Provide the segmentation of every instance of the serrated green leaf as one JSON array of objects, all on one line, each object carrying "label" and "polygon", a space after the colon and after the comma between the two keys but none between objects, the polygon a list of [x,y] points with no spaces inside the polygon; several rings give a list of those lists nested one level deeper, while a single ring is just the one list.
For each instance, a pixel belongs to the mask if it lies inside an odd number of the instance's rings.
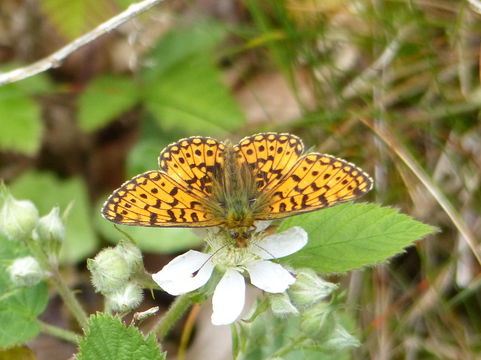
[{"label": "serrated green leaf", "polygon": [[133,359],[140,360],[165,360],[165,355],[161,351],[153,335],[144,338],[144,337],[135,326],[125,326],[119,319],[103,313],[99,313],[90,317],[87,330],[84,338],[80,341],[79,352],[76,357],[79,360],[129,360]]},{"label": "serrated green leaf", "polygon": [[39,148],[42,134],[41,111],[40,106],[32,99],[16,84],[0,87],[0,149],[5,150],[13,151],[29,155],[35,154]]},{"label": "serrated green leaf", "polygon": [[337,206],[286,219],[280,227],[279,232],[295,225],[300,226],[308,232],[309,242],[302,250],[282,260],[294,266],[309,267],[320,273],[342,272],[368,265],[373,265],[381,262],[401,252],[415,241],[433,232],[434,228],[417,221],[406,215],[399,213],[396,209],[379,206],[375,204],[361,204],[348,203]]},{"label": "serrated green leaf", "polygon": [[73,178],[66,180],[60,180],[50,173],[42,172],[32,172],[24,174],[20,177],[11,185],[10,189],[13,195],[19,199],[28,199],[34,202],[38,209],[41,216],[45,215],[55,206],[59,206],[62,213],[72,201],[73,205],[65,224],[67,230],[65,243],[63,244],[60,259],[61,263],[68,264],[72,264],[84,259],[93,253],[97,247],[97,239],[92,228],[90,216],[91,212],[88,203],[87,192],[81,179],[77,178]]},{"label": "serrated green leaf", "polygon": [[138,100],[138,89],[131,79],[127,77],[111,75],[102,75],[91,81],[85,90],[79,98],[79,109],[78,122],[81,129],[85,131],[93,131],[102,127],[119,115],[133,107]]},{"label": "serrated green leaf", "polygon": [[236,129],[244,123],[244,117],[240,109],[221,80],[221,72],[217,69],[212,53],[213,44],[218,44],[221,38],[218,34],[223,34],[218,26],[204,25],[199,28],[195,27],[175,31],[166,36],[152,53],[151,58],[155,66],[145,70],[142,75],[144,87],[143,95],[147,109],[152,113],[160,127],[170,131],[180,129],[185,132],[215,136]]},{"label": "serrated green leaf", "polygon": [[21,288],[15,287],[11,282],[7,270],[8,265],[16,258],[24,256],[28,253],[25,247],[20,242],[10,241],[0,236],[0,340],[0,348],[8,348],[25,342],[37,336],[40,331],[40,326],[35,318],[45,310],[48,300],[48,294],[46,284],[42,283],[32,287]]},{"label": "serrated green leaf", "polygon": [[39,4],[43,12],[56,27],[61,34],[68,39],[72,39],[86,32],[110,17],[116,12],[110,0],[71,0],[67,1],[61,0],[42,0]]}]

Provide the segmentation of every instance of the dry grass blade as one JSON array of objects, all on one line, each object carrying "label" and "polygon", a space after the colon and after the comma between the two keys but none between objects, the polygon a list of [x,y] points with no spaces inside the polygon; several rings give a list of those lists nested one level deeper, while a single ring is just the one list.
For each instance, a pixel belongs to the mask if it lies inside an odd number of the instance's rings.
[{"label": "dry grass blade", "polygon": [[474,235],[468,227],[463,218],[455,209],[451,203],[437,185],[432,181],[427,173],[421,167],[412,156],[391,134],[387,126],[382,127],[374,127],[372,123],[366,119],[361,119],[361,121],[371,129],[405,164],[415,175],[439,204],[449,217],[471,249],[479,264],[481,264],[481,254],[478,249]]}]

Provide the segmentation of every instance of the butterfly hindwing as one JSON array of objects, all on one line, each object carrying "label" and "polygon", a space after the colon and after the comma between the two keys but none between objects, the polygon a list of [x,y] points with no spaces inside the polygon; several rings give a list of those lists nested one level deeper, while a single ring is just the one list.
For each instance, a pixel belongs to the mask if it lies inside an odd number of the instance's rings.
[{"label": "butterfly hindwing", "polygon": [[209,212],[204,209],[200,198],[178,183],[168,175],[160,171],[151,171],[135,177],[125,183],[111,195],[104,205],[102,212],[105,218],[118,224],[133,225],[171,227],[202,227],[219,225],[220,221],[213,218]]},{"label": "butterfly hindwing", "polygon": [[372,189],[373,181],[369,176],[358,167],[344,160],[327,155],[312,153],[302,157],[270,192],[269,205],[261,219],[271,219],[280,218],[328,207],[360,197]]}]

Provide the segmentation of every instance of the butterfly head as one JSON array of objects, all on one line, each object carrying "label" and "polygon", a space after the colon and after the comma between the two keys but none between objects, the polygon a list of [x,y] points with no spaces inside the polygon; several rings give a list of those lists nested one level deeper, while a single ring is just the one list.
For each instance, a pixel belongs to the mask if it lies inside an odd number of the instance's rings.
[{"label": "butterfly head", "polygon": [[253,233],[254,233],[255,229],[252,225],[251,227],[242,227],[231,229],[228,230],[229,236],[235,243],[236,248],[243,248],[247,247],[248,243],[251,238]]}]

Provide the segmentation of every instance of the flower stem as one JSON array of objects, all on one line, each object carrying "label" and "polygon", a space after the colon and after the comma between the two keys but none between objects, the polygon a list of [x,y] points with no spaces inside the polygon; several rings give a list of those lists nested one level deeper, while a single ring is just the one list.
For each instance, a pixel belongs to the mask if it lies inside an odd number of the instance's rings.
[{"label": "flower stem", "polygon": [[79,302],[75,296],[73,291],[67,286],[60,274],[57,268],[51,270],[53,275],[51,279],[52,284],[53,284],[66,305],[72,313],[83,329],[87,327],[88,316],[84,309]]},{"label": "flower stem", "polygon": [[196,303],[192,307],[184,326],[182,333],[178,350],[177,355],[177,360],[184,360],[185,358],[186,351],[189,341],[191,337],[192,331],[201,308],[200,304]]},{"label": "flower stem", "polygon": [[48,279],[53,285],[72,314],[76,319],[82,328],[86,328],[88,316],[70,288],[65,283],[58,270],[58,266],[50,261],[45,253],[33,239],[28,239],[26,242],[30,250],[39,263],[43,270],[51,274],[51,277]]},{"label": "flower stem", "polygon": [[152,328],[151,332],[156,332],[159,340],[161,342],[171,329],[188,308],[192,305],[192,299],[190,294],[183,294],[185,295],[178,296],[167,311],[159,320],[156,325]]},{"label": "flower stem", "polygon": [[303,335],[299,336],[299,337],[292,339],[286,344],[279,349],[273,354],[270,356],[273,358],[280,358],[286,355],[295,349],[298,349],[300,344],[304,342],[307,338]]},{"label": "flower stem", "polygon": [[40,320],[37,320],[41,327],[42,332],[56,337],[73,343],[76,344],[79,342],[80,337],[81,336],[73,332],[56,326],[51,325]]}]

